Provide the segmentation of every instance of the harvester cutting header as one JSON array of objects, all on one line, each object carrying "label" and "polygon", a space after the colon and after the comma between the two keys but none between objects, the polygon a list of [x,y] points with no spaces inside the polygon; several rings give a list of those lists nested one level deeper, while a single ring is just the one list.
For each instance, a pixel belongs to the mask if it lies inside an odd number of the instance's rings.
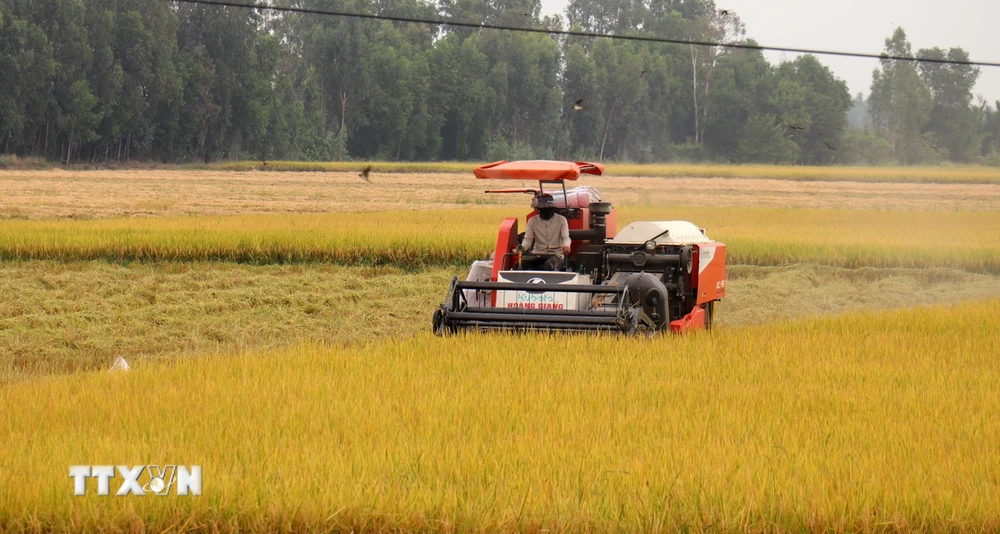
[{"label": "harvester cutting header", "polygon": [[687,221],[635,221],[618,232],[616,210],[595,188],[586,186],[567,190],[566,181],[576,181],[582,174],[603,175],[604,166],[596,163],[545,161],[502,161],[475,168],[477,179],[538,181],[538,188],[493,189],[486,193],[525,193],[533,195],[525,232],[519,234],[517,218],[506,218],[501,224],[492,258],[474,262],[466,281],[453,278],[444,303],[434,312],[433,331],[440,335],[466,330],[532,330],[609,331],[633,334],[639,331],[683,331],[711,327],[716,302],[725,296],[725,245],[709,239],[704,230]]}]

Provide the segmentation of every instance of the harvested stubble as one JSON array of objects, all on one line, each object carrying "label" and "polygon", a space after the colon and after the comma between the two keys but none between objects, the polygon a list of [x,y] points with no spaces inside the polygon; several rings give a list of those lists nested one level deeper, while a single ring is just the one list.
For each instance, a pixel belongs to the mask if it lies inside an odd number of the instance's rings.
[{"label": "harvested stubble", "polygon": [[[0,171],[0,219],[97,218],[132,216],[227,215],[262,213],[318,213],[360,211],[425,210],[483,205],[507,205],[513,214],[526,209],[528,200],[524,195],[484,195],[484,188],[503,186],[474,179],[470,173],[435,174],[421,173],[393,174],[373,173],[369,184],[357,176],[356,172],[240,172],[216,170],[72,171]],[[750,207],[919,211],[1000,211],[1000,184],[933,184],[854,182],[814,182],[749,178],[634,177],[610,175],[584,178],[578,183],[598,187],[606,198],[620,205],[683,205],[705,207],[743,206]],[[533,186],[529,181],[515,185]]]},{"label": "harvested stubble", "polygon": [[[615,176],[759,178],[801,181],[842,181],[920,183],[1000,183],[1000,170],[991,167],[979,166],[887,167],[744,165],[706,164],[642,164],[608,163],[606,167],[606,174]],[[309,162],[287,161],[241,161],[190,167],[242,171],[251,170],[293,172],[311,171],[332,172],[350,172],[371,165],[375,173],[424,173],[428,172],[469,173],[481,163],[457,162]]]},{"label": "harvested stubble", "polygon": [[[283,348],[309,341],[352,344],[387,338],[407,338],[429,330],[431,313],[442,301],[451,275],[465,276],[466,267],[430,269],[410,274],[395,268],[342,267],[323,264],[253,266],[228,263],[163,263],[122,265],[100,261],[78,263],[30,261],[0,263],[0,384],[46,375],[107,368],[119,354],[134,364],[154,360],[177,359],[216,351],[265,350]],[[1000,298],[1000,277],[943,269],[848,269],[810,265],[779,267],[732,266],[726,297],[715,320],[718,328],[767,323],[786,318],[805,318],[859,309],[894,309],[922,305],[953,303],[987,297]]]},{"label": "harvested stubble", "polygon": [[[415,338],[345,348],[310,346],[268,354],[206,358],[138,367],[128,374],[87,374],[27,381],[0,388],[0,424],[12,445],[0,459],[0,487],[17,489],[0,494],[0,529],[9,531],[182,529],[260,531],[315,529],[475,531],[546,530],[989,531],[1000,528],[1000,488],[995,459],[1000,456],[999,388],[1000,331],[994,327],[1000,301],[885,313],[856,313],[827,319],[650,340],[570,336]],[[174,463],[203,465],[203,497],[125,498],[73,497],[68,465]]]},{"label": "harvested stubble", "polygon": [[77,263],[31,261],[27,262],[0,262],[0,384],[39,375],[107,368],[118,354],[133,363],[153,359],[176,359],[209,352],[276,349],[307,341],[357,343],[375,339],[407,336],[429,329],[431,312],[442,300],[453,270],[435,268],[411,274],[395,268],[345,267],[325,264],[252,266],[228,263],[165,263],[120,265],[101,261]]}]

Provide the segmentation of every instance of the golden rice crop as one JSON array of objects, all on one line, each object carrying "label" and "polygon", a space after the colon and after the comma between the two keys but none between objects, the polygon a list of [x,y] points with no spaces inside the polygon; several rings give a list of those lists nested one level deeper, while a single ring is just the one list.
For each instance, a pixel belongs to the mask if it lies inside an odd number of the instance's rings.
[{"label": "golden rice crop", "polygon": [[1000,273],[1000,214],[961,212],[923,212],[734,208],[696,208],[627,207],[621,210],[623,221],[674,219],[689,220],[706,229],[709,237],[727,243],[727,253],[733,263],[760,265],[777,265],[789,263],[813,263],[851,268],[862,267],[951,267],[980,272]]},{"label": "golden rice crop", "polygon": [[[680,177],[761,178],[801,181],[845,181],[913,183],[967,183],[971,184],[1000,183],[1000,169],[981,166],[882,167],[798,166],[764,165],[692,164],[640,164],[608,163],[606,167],[606,174],[613,176]],[[370,164],[377,173],[443,172],[469,173],[484,162],[356,162],[241,161],[220,163],[206,166],[213,169],[232,170],[354,172]],[[196,165],[191,168],[204,168]]]},{"label": "golden rice crop", "polygon": [[0,257],[9,260],[44,259],[135,261],[181,261],[200,260],[266,263],[325,261],[349,264],[366,264],[412,266],[435,264],[463,263],[486,254],[491,233],[495,237],[496,229],[485,229],[483,224],[468,224],[469,211],[405,211],[407,212],[316,214],[289,214],[207,217],[134,218],[101,220],[0,221]]},{"label": "golden rice crop", "polygon": [[[347,264],[415,266],[467,263],[491,254],[500,220],[512,213],[508,207],[454,210],[319,214],[293,214],[143,218],[100,220],[0,220],[0,260],[38,259],[136,261],[183,261],[198,260],[267,263],[323,261]],[[709,236],[727,244],[730,263],[762,265],[813,263],[846,267],[949,267],[988,273],[1000,273],[1000,213],[860,211],[756,208],[727,208],[627,206],[621,209],[619,227],[632,220],[689,220],[707,229]]]},{"label": "golden rice crop", "polygon": [[[186,530],[517,530],[992,531],[1000,528],[1000,420],[994,414],[1000,399],[998,301],[886,313],[857,313],[833,318],[649,340],[574,336],[476,336],[439,339],[427,336],[348,347],[307,346],[275,353],[191,359],[171,364],[149,364],[125,374],[92,373],[27,381],[0,387],[0,424],[6,439],[1,461],[0,529],[7,531]],[[74,464],[202,464],[202,497],[98,497],[74,497],[67,467]]]},{"label": "golden rice crop", "polygon": [[967,183],[971,184],[1000,183],[1000,171],[996,168],[976,166],[902,167],[860,167],[814,166],[746,165],[697,165],[689,164],[667,165],[639,165],[617,164],[607,166],[608,173],[618,176],[663,176],[686,177],[755,178],[801,181],[841,181],[907,183]]}]

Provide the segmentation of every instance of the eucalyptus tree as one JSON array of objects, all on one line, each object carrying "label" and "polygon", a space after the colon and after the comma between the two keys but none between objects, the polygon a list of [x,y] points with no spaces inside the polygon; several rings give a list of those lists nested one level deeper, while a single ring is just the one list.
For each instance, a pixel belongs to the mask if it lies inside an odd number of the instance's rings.
[{"label": "eucalyptus tree", "polygon": [[[874,71],[869,103],[875,128],[889,141],[896,159],[902,163],[909,164],[921,161],[925,156],[927,149],[927,142],[922,136],[922,131],[929,121],[933,103],[930,91],[918,73],[915,61],[882,59],[880,67]],[[903,29],[898,27],[892,36],[885,41],[885,53],[890,56],[913,58],[910,44]]]},{"label": "eucalyptus tree", "polygon": [[[924,130],[933,135],[936,143],[947,151],[951,160],[956,161],[968,162],[978,150],[980,134],[977,124],[976,111],[973,107],[973,95],[972,91],[980,72],[978,67],[957,63],[950,64],[923,62],[919,66],[921,77],[931,92],[932,104],[929,121]],[[970,58],[962,48],[952,48],[946,51],[936,47],[929,49],[923,49],[918,52],[918,56],[933,59],[967,62]]]}]

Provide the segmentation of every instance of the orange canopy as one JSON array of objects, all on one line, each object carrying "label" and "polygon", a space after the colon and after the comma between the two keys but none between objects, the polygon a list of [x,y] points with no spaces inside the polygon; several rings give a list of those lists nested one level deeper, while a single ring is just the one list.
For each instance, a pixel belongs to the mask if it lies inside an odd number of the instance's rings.
[{"label": "orange canopy", "polygon": [[501,161],[492,163],[478,167],[474,171],[475,176],[480,179],[534,180],[547,181],[570,180],[577,180],[581,173],[597,175],[601,175],[604,169],[603,165],[594,163],[535,160],[533,161],[517,161],[513,162]]}]

